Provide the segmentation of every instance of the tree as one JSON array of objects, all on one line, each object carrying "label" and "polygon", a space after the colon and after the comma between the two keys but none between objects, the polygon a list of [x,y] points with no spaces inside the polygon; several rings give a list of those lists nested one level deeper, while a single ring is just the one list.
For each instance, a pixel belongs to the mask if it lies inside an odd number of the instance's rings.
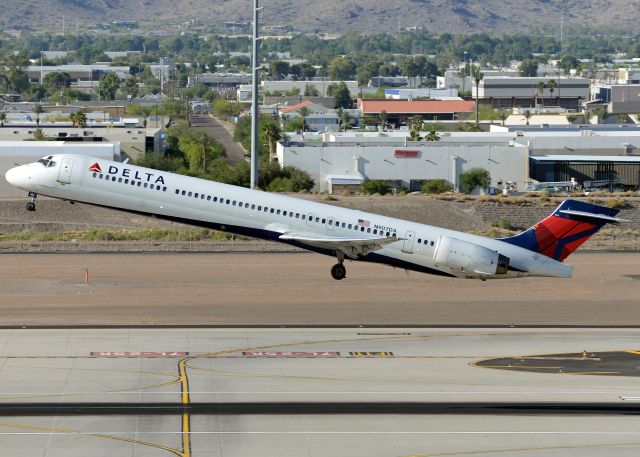
[{"label": "tree", "polygon": [[342,81],[336,85],[332,85],[331,92],[328,91],[328,94],[334,98],[334,108],[340,108],[349,109],[353,108],[353,101],[349,90],[345,82]]},{"label": "tree", "polygon": [[319,92],[315,85],[306,84],[304,90],[303,95],[306,97],[315,97],[319,96]]},{"label": "tree", "polygon": [[179,148],[184,154],[189,166],[189,171],[194,174],[203,173],[207,173],[207,162],[211,163],[216,158],[224,155],[224,150],[220,144],[212,137],[203,131],[189,131],[178,139]]},{"label": "tree", "polygon": [[[547,84],[550,92],[551,98],[553,98],[553,94],[555,90],[558,86],[557,82],[553,79],[550,79]],[[558,102],[559,104],[559,99]]]},{"label": "tree", "polygon": [[473,191],[476,187],[484,188],[488,187],[491,181],[490,174],[488,170],[478,167],[474,167],[465,172],[460,173],[459,177],[461,190],[465,193],[469,193]]},{"label": "tree", "polygon": [[39,127],[37,127],[34,131],[33,136],[33,140],[36,141],[46,141],[50,138],[45,134],[43,129]]},{"label": "tree", "polygon": [[66,72],[51,72],[45,76],[43,81],[43,85],[47,94],[51,94],[62,89],[70,88],[71,82],[71,76]]},{"label": "tree", "polygon": [[390,185],[380,180],[365,180],[360,187],[360,192],[364,194],[377,194],[384,195],[390,193],[391,189]]},{"label": "tree", "polygon": [[71,113],[69,117],[72,123],[72,126],[75,127],[86,128],[87,124],[87,117],[84,111],[83,110],[79,110],[79,111]]},{"label": "tree", "polygon": [[479,88],[479,82],[483,79],[484,75],[480,70],[480,67],[472,64],[471,69],[471,75],[475,83],[476,88],[475,95],[475,119],[476,127],[479,128],[479,106],[478,102]]},{"label": "tree", "polygon": [[0,111],[0,127],[4,127],[5,125],[5,121],[7,117],[7,115],[6,111]]},{"label": "tree", "polygon": [[542,107],[544,107],[544,91],[546,88],[546,84],[542,81],[540,81],[537,86],[537,94],[538,92],[541,96],[542,100]]},{"label": "tree", "polygon": [[608,109],[606,105],[601,105],[594,109],[593,111],[597,117],[597,120],[598,124],[605,123],[609,115]]},{"label": "tree", "polygon": [[353,61],[341,56],[338,56],[332,60],[329,64],[328,69],[329,78],[333,80],[337,80],[341,81],[350,80],[354,79],[355,75],[356,67]]},{"label": "tree", "polygon": [[125,79],[123,86],[123,90],[125,95],[129,98],[133,98],[137,97],[139,92],[138,81],[135,76],[130,76]]},{"label": "tree", "polygon": [[527,77],[535,77],[537,74],[538,62],[532,59],[524,59],[520,64],[518,68],[520,76]]},{"label": "tree", "polygon": [[278,60],[276,61],[271,61],[269,64],[269,74],[273,77],[277,79],[282,79],[286,77],[290,72],[290,63]]},{"label": "tree", "polygon": [[278,124],[274,122],[270,122],[263,126],[263,133],[267,141],[269,149],[269,162],[271,162],[275,156],[277,142],[283,139],[283,135],[282,130]]},{"label": "tree", "polygon": [[42,105],[38,103],[37,102],[34,106],[33,110],[36,116],[36,125],[39,129],[40,123],[40,113],[41,115],[44,111],[44,109]]},{"label": "tree", "polygon": [[383,130],[386,127],[388,116],[387,112],[384,110],[382,110],[379,114],[379,116]]},{"label": "tree", "polygon": [[427,182],[423,185],[421,189],[421,193],[435,194],[439,194],[453,190],[453,187],[443,179],[435,179]]},{"label": "tree", "polygon": [[305,123],[305,119],[310,113],[310,109],[306,106],[302,106],[302,107],[297,109],[302,121],[302,131],[303,133],[306,129]]},{"label": "tree", "polygon": [[509,111],[504,109],[500,109],[497,114],[502,123],[502,125],[505,125],[505,122],[509,115]]},{"label": "tree", "polygon": [[526,125],[529,125],[529,121],[532,116],[532,114],[530,110],[525,110],[523,114],[526,120]]},{"label": "tree", "polygon": [[120,82],[115,72],[108,72],[101,78],[98,87],[98,92],[101,100],[114,100],[117,91],[120,86]]},{"label": "tree", "polygon": [[420,133],[422,129],[423,123],[423,117],[419,115],[415,115],[410,118],[408,122],[410,131],[409,140],[412,141],[421,141],[422,139]]},{"label": "tree", "polygon": [[425,138],[426,141],[440,141],[440,137],[437,132],[435,128],[436,127],[431,127],[428,132]]}]

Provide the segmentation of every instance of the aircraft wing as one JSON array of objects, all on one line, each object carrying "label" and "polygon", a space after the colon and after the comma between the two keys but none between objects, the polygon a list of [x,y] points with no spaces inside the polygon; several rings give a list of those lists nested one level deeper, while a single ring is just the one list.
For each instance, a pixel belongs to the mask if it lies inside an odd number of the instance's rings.
[{"label": "aircraft wing", "polygon": [[353,237],[332,237],[306,233],[287,232],[278,237],[282,240],[293,240],[311,246],[341,251],[347,256],[354,259],[365,255],[373,251],[380,249],[385,245],[399,240],[401,238],[393,237],[367,238]]}]

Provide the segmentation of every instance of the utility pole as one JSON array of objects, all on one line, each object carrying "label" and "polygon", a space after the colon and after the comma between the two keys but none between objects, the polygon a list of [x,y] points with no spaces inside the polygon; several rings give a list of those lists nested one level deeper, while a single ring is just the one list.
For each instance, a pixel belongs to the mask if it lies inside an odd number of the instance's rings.
[{"label": "utility pole", "polygon": [[254,4],[253,19],[253,33],[252,56],[252,96],[251,119],[252,123],[251,128],[251,135],[250,188],[255,190],[258,186],[258,123],[259,119],[258,100],[258,0],[253,0]]}]

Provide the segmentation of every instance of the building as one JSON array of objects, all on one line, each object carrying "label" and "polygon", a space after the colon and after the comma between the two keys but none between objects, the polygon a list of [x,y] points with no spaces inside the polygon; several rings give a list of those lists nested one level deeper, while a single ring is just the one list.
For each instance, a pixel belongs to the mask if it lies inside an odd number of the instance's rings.
[{"label": "building", "polygon": [[640,113],[640,84],[629,84],[625,85],[614,85],[610,86],[610,98],[608,108],[608,112],[611,114],[615,114]]},{"label": "building", "polygon": [[386,113],[388,124],[398,126],[403,125],[407,125],[408,119],[416,115],[422,116],[423,120],[431,120],[438,121],[463,119],[475,111],[475,102],[463,100],[381,100],[359,99],[357,107],[361,110],[363,117],[373,117],[378,118],[382,112]]},{"label": "building", "polygon": [[[69,124],[40,124],[46,136],[56,141],[46,142],[54,145],[58,143],[65,144],[78,144],[80,148],[94,144],[104,144],[109,143],[118,145],[118,153],[123,159],[129,157],[133,159],[142,158],[147,150],[158,152],[162,150],[162,131],[161,126],[148,128],[134,127],[116,127],[105,125],[90,125],[85,128],[74,128]],[[15,126],[10,124],[0,129],[0,142],[33,144],[32,140],[25,142],[34,138],[35,126]],[[39,157],[46,155],[41,153]]]},{"label": "building", "polygon": [[[512,108],[516,107],[527,108],[542,108],[546,106],[579,111],[582,103],[589,100],[590,94],[590,80],[583,78],[577,78],[519,77],[485,76],[478,85],[478,97],[480,102],[489,105],[493,108]],[[555,83],[555,87],[552,92],[549,84],[552,79]],[[539,88],[540,83],[545,84],[545,89],[541,92]],[[471,95],[476,96],[476,89],[474,84]]]},{"label": "building", "polygon": [[445,89],[423,88],[407,88],[403,89],[385,89],[385,99],[402,100],[425,99],[455,99],[460,100],[456,89]]},{"label": "building", "polygon": [[278,144],[277,152],[279,163],[284,166],[293,165],[308,172],[315,181],[317,191],[333,193],[356,188],[366,179],[384,180],[399,188],[419,190],[426,181],[445,178],[455,189],[459,186],[459,174],[476,166],[489,170],[492,179],[491,187],[503,188],[507,181],[513,181],[518,189],[525,190],[528,179],[528,150],[526,145],[505,141],[475,143],[471,142],[408,142],[396,138],[379,141],[375,138],[357,137],[361,141],[331,142],[322,141],[282,142]]},{"label": "building", "polygon": [[111,66],[103,64],[84,65],[78,64],[68,65],[46,66],[32,65],[27,67],[27,75],[31,83],[42,83],[45,77],[49,74],[55,72],[63,72],[69,74],[71,79],[71,88],[80,89],[92,88],[97,85],[102,77],[108,73],[115,73],[121,81],[125,79],[129,76],[129,66]]}]

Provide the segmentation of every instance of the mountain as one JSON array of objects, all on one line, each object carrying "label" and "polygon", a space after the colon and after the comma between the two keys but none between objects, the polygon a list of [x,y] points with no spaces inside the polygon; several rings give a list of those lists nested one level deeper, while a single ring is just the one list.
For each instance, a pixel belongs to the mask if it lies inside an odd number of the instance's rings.
[{"label": "mountain", "polygon": [[[435,33],[448,32],[458,34],[485,32],[492,34],[511,33],[521,31],[559,34],[560,24],[563,16],[565,26],[614,31],[635,31],[640,17],[640,0],[388,0],[384,2],[377,0],[318,0],[311,2],[304,0],[260,0],[260,6],[265,7],[261,22],[268,26],[288,26],[291,30],[301,32],[342,32],[353,30],[363,33],[386,31],[391,32],[410,27],[421,27]],[[113,21],[137,21],[141,31],[162,30],[172,32],[180,30],[187,24],[214,25],[221,32],[225,21],[251,21],[253,0],[4,0],[5,6],[0,17],[0,26],[4,29],[56,30],[61,31],[64,23],[67,32],[74,32],[77,20],[81,31],[95,28],[96,23],[107,23]]]}]

